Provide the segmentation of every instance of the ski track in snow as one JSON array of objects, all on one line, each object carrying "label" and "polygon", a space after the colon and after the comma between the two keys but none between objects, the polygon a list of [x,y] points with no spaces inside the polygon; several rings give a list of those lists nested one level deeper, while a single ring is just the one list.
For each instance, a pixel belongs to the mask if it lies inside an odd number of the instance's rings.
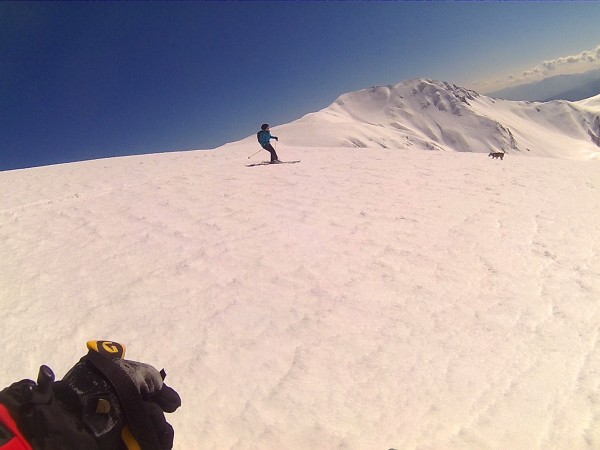
[{"label": "ski track in snow", "polygon": [[0,285],[4,369],[0,375],[1,385],[36,374],[40,363],[50,364],[60,378],[84,352],[85,340],[107,338],[126,343],[129,357],[167,368],[167,382],[182,394],[183,408],[168,417],[176,431],[176,449],[486,449],[600,448],[599,344],[600,316],[600,164],[593,162],[507,156],[502,162],[480,154],[388,150],[279,147],[283,159],[303,159],[300,164],[246,169],[249,147],[235,143],[216,151],[149,155],[0,173],[0,251],[3,256]]}]

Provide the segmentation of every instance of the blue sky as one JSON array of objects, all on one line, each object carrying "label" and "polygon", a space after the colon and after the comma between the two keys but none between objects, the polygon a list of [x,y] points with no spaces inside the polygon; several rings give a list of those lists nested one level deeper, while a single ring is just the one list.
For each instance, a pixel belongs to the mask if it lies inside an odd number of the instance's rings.
[{"label": "blue sky", "polygon": [[28,167],[97,158],[168,151],[212,148],[252,135],[264,121],[276,126],[328,106],[341,94],[375,85],[392,84],[414,77],[429,77],[482,91],[486,81],[503,80],[532,69],[547,61],[595,49],[600,43],[600,2],[283,2],[0,2],[0,170]]}]

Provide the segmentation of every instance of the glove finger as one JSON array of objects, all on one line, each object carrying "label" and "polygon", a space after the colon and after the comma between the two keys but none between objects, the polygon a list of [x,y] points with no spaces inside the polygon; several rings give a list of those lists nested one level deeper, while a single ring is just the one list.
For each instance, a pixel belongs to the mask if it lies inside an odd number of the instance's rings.
[{"label": "glove finger", "polygon": [[148,364],[130,360],[118,359],[113,361],[123,369],[132,380],[137,387],[140,393],[145,398],[152,395],[162,389],[163,381],[162,377],[156,368]]},{"label": "glove finger", "polygon": [[151,421],[156,432],[160,445],[163,450],[169,450],[173,448],[174,435],[174,431],[171,425],[166,420],[163,412],[157,404],[153,402],[144,402],[144,406],[147,414]]},{"label": "glove finger", "polygon": [[169,413],[173,412],[181,406],[181,399],[178,393],[172,388],[163,383],[162,389],[151,398],[155,403],[159,405],[162,411]]}]

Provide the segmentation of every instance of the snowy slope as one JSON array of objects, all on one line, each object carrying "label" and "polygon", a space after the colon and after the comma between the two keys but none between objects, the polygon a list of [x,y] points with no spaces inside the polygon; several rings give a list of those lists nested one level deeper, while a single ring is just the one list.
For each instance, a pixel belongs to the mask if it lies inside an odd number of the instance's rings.
[{"label": "snowy slope", "polygon": [[588,449],[600,447],[599,356],[600,303],[600,163],[544,158],[507,158],[493,161],[484,154],[385,149],[301,148],[279,144],[282,159],[303,159],[297,165],[244,167],[255,147],[238,142],[218,150],[129,157],[0,173],[0,343],[4,351],[0,385],[36,374],[39,363],[50,364],[60,378],[85,351],[84,342],[91,338],[115,339],[128,344],[128,357],[166,368],[169,382],[183,395],[183,407],[169,418],[176,429],[176,449],[471,449]]},{"label": "snowy slope", "polygon": [[593,112],[600,113],[600,93],[599,95],[583,100],[578,101],[574,103],[580,107],[587,108],[588,108]]},{"label": "snowy slope", "polygon": [[273,128],[273,134],[279,133],[288,145],[303,147],[409,148],[413,147],[447,151],[476,152],[504,151],[508,153],[583,160],[600,159],[600,148],[591,137],[600,135],[600,108],[582,107],[580,103],[559,101],[544,103],[517,102],[493,99],[447,83],[423,79],[404,81],[394,86],[380,86],[342,95],[330,106],[318,112],[309,114],[294,122]]}]

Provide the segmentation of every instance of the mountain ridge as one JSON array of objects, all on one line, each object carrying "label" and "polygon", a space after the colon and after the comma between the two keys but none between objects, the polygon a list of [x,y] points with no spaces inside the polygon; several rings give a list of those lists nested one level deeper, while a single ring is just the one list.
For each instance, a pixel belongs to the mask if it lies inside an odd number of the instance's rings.
[{"label": "mountain ridge", "polygon": [[403,149],[412,147],[430,150],[468,152],[497,152],[572,159],[600,159],[600,148],[597,143],[600,135],[600,107],[583,103],[562,101],[542,102],[513,101],[491,98],[457,85],[425,78],[404,81],[394,85],[376,86],[340,95],[331,105],[319,111],[310,113],[295,121],[275,127],[274,134],[280,133],[287,145],[308,147],[393,148]]},{"label": "mountain ridge", "polygon": [[485,95],[495,98],[502,98],[507,100],[524,101],[548,101],[561,99],[562,100],[576,101],[591,97],[600,93],[595,84],[600,80],[600,68],[582,73],[556,75],[542,79],[542,80],[489,92]]},{"label": "mountain ridge", "polygon": [[581,86],[576,87],[561,93],[548,98],[543,101],[561,100],[560,99],[571,101],[577,101],[588,98],[591,96],[598,95],[600,92],[600,75],[599,78],[591,81]]}]

